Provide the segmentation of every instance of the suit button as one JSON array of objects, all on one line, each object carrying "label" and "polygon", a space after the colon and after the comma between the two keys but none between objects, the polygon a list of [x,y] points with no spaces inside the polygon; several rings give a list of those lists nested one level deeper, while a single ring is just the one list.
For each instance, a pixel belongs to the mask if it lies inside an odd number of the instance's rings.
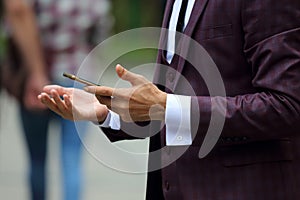
[{"label": "suit button", "polygon": [[168,181],[165,181],[165,189],[168,191],[170,189],[170,185]]},{"label": "suit button", "polygon": [[175,76],[173,72],[169,72],[168,75],[168,80],[171,82],[173,82],[175,78]]}]

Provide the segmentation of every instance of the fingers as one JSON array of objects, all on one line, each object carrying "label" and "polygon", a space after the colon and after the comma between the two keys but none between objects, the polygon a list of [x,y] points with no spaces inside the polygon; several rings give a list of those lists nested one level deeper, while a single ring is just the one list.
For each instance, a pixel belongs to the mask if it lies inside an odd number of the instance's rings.
[{"label": "fingers", "polygon": [[107,106],[109,110],[110,109],[111,111],[112,99],[111,97],[108,97],[96,95],[96,97],[100,103]]},{"label": "fingers", "polygon": [[113,96],[114,90],[113,88],[102,86],[88,86],[84,88],[85,91],[96,95],[97,96],[109,97]]},{"label": "fingers", "polygon": [[63,98],[65,102],[65,104],[67,108],[67,109],[71,110],[72,108],[72,104],[71,100],[69,96],[65,94],[64,96],[63,94]]},{"label": "fingers", "polygon": [[[129,82],[134,86],[144,84],[146,84],[150,82],[144,77],[138,74],[133,73],[125,69],[125,68],[118,64],[116,67],[116,71],[119,77],[124,80]],[[102,86],[88,86],[84,88],[85,91],[99,96],[104,96],[108,97],[113,96],[122,96],[122,93],[121,93],[116,89],[110,87]]]},{"label": "fingers", "polygon": [[73,91],[72,90],[71,88],[67,88],[57,85],[48,85],[44,87],[43,90],[45,93],[50,94],[51,94],[51,90],[55,90],[57,91],[59,95],[69,94]]},{"label": "fingers", "polygon": [[67,94],[63,95],[64,99],[64,100],[61,99],[57,91],[53,89],[50,91],[51,97],[46,93],[45,92],[40,94],[38,97],[39,100],[51,110],[64,118],[72,120],[73,119],[72,112],[72,105],[71,101],[70,96],[66,95]]},{"label": "fingers", "polygon": [[67,110],[67,108],[64,101],[61,99],[57,91],[53,89],[50,92],[52,97],[61,113],[65,113]]},{"label": "fingers", "polygon": [[116,71],[119,77],[123,80],[130,82],[133,86],[146,83],[149,82],[147,79],[142,76],[138,74],[136,74],[127,70],[119,64],[116,67]]},{"label": "fingers", "polygon": [[46,85],[45,87],[44,85],[43,91],[50,94],[50,91],[54,89],[58,91],[59,89],[60,91],[62,87],[58,85]]},{"label": "fingers", "polygon": [[62,114],[56,104],[53,99],[51,99],[49,95],[46,93],[41,93],[38,97],[39,100],[44,104],[51,110],[56,113],[60,115],[62,115]]}]

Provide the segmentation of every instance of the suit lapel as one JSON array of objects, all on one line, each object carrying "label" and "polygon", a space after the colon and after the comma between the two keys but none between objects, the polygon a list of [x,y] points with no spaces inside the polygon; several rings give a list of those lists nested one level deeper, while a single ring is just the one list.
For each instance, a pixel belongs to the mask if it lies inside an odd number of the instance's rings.
[{"label": "suit lapel", "polygon": [[157,61],[158,64],[156,68],[154,77],[153,82],[156,83],[162,83],[162,81],[159,81],[161,77],[161,76],[165,76],[161,74],[159,69],[163,59],[163,55],[165,47],[166,47],[167,37],[168,32],[166,28],[167,28],[169,23],[173,6],[175,0],[168,0],[166,4],[164,15],[163,19],[161,32],[160,37],[158,50]]},{"label": "suit lapel", "polygon": [[[163,63],[164,55],[163,57],[164,50],[166,46],[168,30],[166,29],[168,26],[170,19],[173,5],[175,0],[168,0],[166,5],[163,22],[162,25],[162,29],[159,44],[159,49],[157,59],[158,66],[156,67],[159,68],[155,70],[155,73],[153,81],[155,83],[163,83],[163,79],[161,80],[160,80],[162,76],[166,75],[161,73],[163,71],[159,70],[160,66],[159,64]],[[184,34],[190,37],[191,37],[199,19],[205,8],[207,4],[208,0],[195,0],[195,4],[192,11],[190,19],[184,32]],[[178,72],[176,77],[175,78],[175,83],[171,89],[174,91],[179,79],[181,73],[185,64],[185,60],[183,59],[179,59],[178,63],[176,63],[177,67],[176,68]],[[186,37],[182,42],[186,48],[180,48],[185,52],[181,53],[186,57],[186,56],[188,52],[188,48],[190,41]]]},{"label": "suit lapel", "polygon": [[162,28],[167,28],[167,26],[168,26],[171,15],[172,8],[175,1],[176,0],[168,0],[166,4],[164,15],[162,26]]},{"label": "suit lapel", "polygon": [[161,59],[158,61],[161,61],[163,52],[162,50],[165,49],[166,44],[167,40],[167,36],[168,32],[166,29],[168,26],[170,19],[173,5],[175,0],[168,0],[166,6],[163,20],[161,33],[160,37],[159,46],[159,52],[158,59]]},{"label": "suit lapel", "polygon": [[[189,38],[193,36],[192,35],[199,20],[201,16],[204,11],[207,4],[208,0],[195,0],[195,4],[192,11],[191,16],[184,32],[185,35],[189,37],[183,37],[181,44],[182,44],[180,49],[178,50],[182,52],[180,54],[185,58],[187,58],[187,53],[188,55],[190,41]],[[176,68],[178,72],[176,77],[175,78],[175,82],[173,87],[172,90],[175,91],[176,86],[178,82],[185,64],[185,59],[180,58],[177,64],[177,68]]]},{"label": "suit lapel", "polygon": [[195,0],[195,4],[192,11],[190,20],[189,21],[184,32],[186,35],[191,36],[201,15],[203,13],[208,1],[209,0]]}]

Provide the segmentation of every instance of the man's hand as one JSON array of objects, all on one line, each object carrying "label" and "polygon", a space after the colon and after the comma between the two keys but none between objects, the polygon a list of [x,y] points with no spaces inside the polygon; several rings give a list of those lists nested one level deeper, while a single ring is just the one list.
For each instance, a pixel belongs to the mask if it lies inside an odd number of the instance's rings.
[{"label": "man's hand", "polygon": [[43,91],[37,98],[50,109],[59,115],[66,119],[79,121],[80,120],[85,120],[97,122],[101,122],[104,121],[108,113],[108,109],[105,105],[101,105],[95,96],[84,91],[79,89],[69,88],[62,87],[57,85],[49,85],[44,87]]},{"label": "man's hand", "polygon": [[31,73],[27,79],[27,81],[25,85],[24,94],[24,104],[27,109],[32,110],[42,110],[48,108],[43,104],[36,98],[38,94],[40,94],[44,86],[49,83],[48,78],[42,73]]},{"label": "man's hand", "polygon": [[113,88],[101,86],[90,86],[85,88],[86,91],[95,94],[98,100],[103,104],[113,111],[119,114],[122,119],[127,122],[138,121],[160,120],[164,120],[165,116],[165,111],[167,94],[158,89],[155,85],[142,76],[128,71],[120,65],[116,65],[116,71],[119,77],[124,80],[130,82],[132,86],[131,88]]}]

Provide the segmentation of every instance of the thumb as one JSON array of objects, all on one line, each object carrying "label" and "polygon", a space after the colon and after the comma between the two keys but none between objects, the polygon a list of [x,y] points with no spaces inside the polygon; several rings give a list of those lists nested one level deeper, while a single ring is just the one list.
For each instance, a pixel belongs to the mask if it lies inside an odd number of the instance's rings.
[{"label": "thumb", "polygon": [[138,74],[136,74],[127,70],[122,66],[119,63],[116,67],[116,71],[119,77],[123,80],[130,82],[133,86],[136,85],[143,84],[148,82],[147,79],[146,79],[142,76]]}]

